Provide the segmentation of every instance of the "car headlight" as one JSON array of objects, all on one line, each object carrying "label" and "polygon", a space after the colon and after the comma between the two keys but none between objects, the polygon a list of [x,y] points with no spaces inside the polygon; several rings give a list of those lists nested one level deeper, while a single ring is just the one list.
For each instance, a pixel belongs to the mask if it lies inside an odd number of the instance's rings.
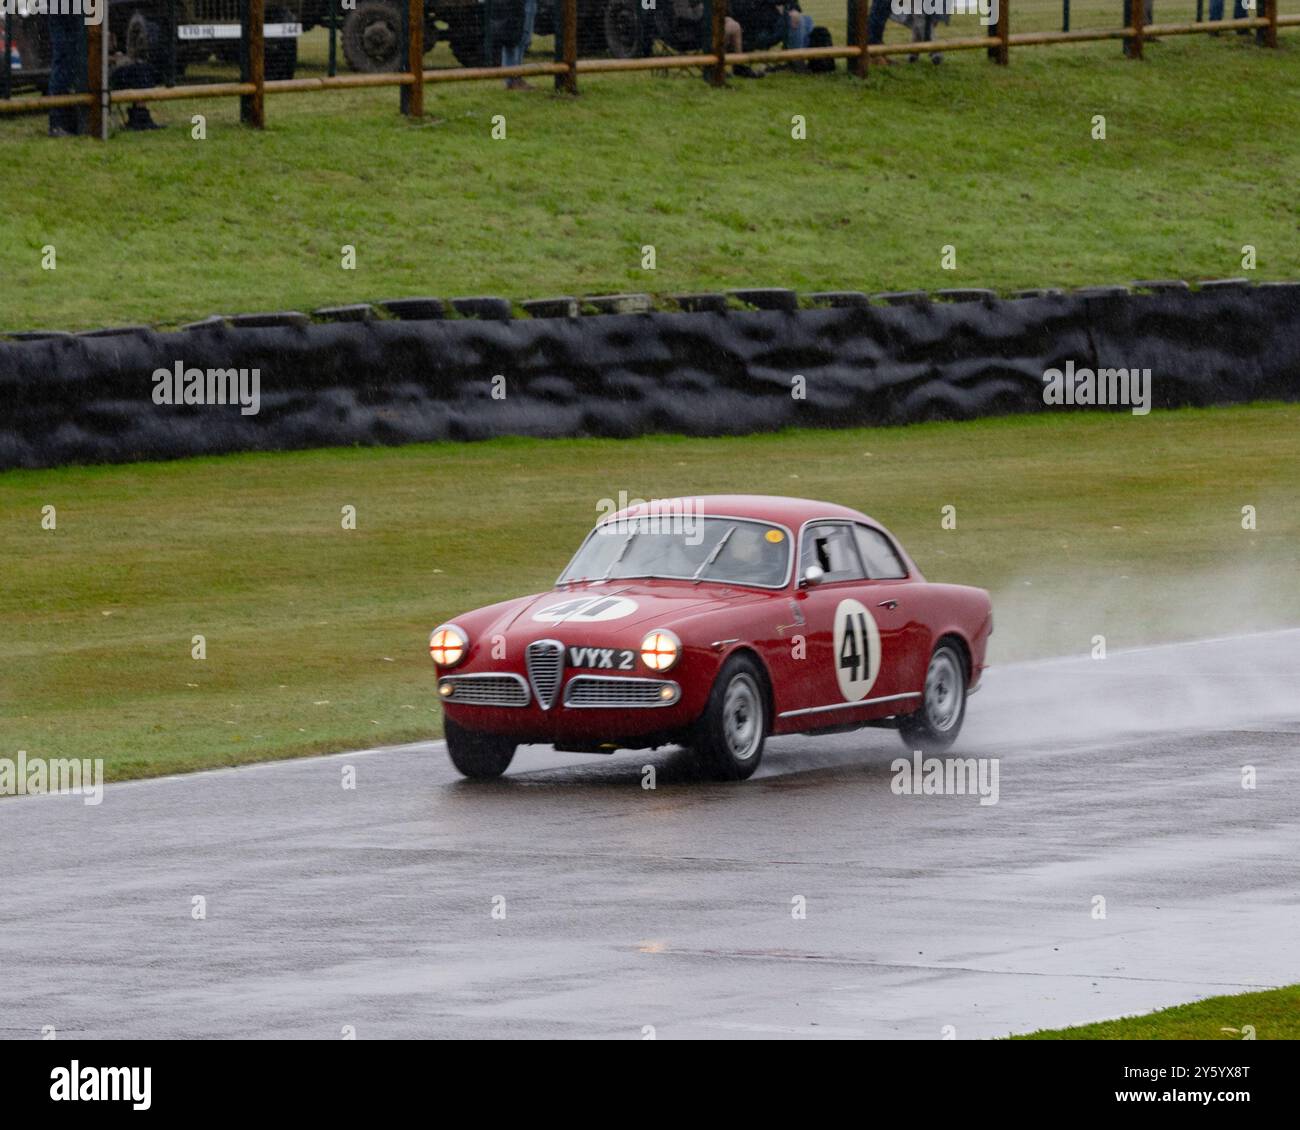
[{"label": "car headlight", "polygon": [[432,632],[429,643],[430,656],[435,665],[441,667],[453,667],[463,660],[468,648],[468,638],[465,632],[454,624],[446,624],[437,628]]},{"label": "car headlight", "polygon": [[671,668],[678,660],[681,648],[680,639],[673,633],[665,629],[655,629],[646,635],[641,644],[640,653],[642,661],[649,669],[662,672]]}]

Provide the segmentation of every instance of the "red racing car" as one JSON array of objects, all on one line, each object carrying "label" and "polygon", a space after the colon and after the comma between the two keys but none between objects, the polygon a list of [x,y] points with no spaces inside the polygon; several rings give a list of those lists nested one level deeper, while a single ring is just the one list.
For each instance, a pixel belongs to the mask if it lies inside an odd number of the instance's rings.
[{"label": "red racing car", "polygon": [[778,497],[736,495],[660,500],[627,507],[598,522],[551,591],[480,608],[434,629],[430,641],[451,761],[468,778],[489,778],[505,772],[519,744],[546,743],[561,751],[592,753],[667,745],[687,745],[719,779],[744,779],[756,770],[768,735],[849,730],[869,725],[896,728],[909,748],[938,753],[953,743],[962,725],[967,695],[978,687],[993,622],[989,595],[978,588],[928,583],[891,533],[862,513],[834,504]]}]

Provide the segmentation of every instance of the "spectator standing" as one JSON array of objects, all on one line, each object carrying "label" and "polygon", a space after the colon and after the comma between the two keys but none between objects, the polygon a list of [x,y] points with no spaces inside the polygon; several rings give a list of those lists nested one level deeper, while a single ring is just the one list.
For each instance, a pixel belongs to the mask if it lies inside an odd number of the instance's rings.
[{"label": "spectator standing", "polygon": [[[51,14],[47,16],[51,51],[51,62],[48,89],[50,95],[75,93],[84,87],[87,65],[84,28],[85,24],[81,15],[69,12],[64,14]],[[81,113],[79,106],[55,107],[49,113],[48,133],[53,137],[71,136],[80,133]]]},{"label": "spectator standing", "polygon": [[[501,42],[501,67],[520,66],[530,45],[537,11],[537,0],[495,0],[494,7],[504,9],[505,18],[496,26],[494,42]],[[523,77],[515,76],[505,78],[505,89],[520,90],[533,89]],[[496,14],[494,10],[494,23],[496,23]]]},{"label": "spectator standing", "polygon": [[[868,17],[868,44],[873,45],[883,44],[883,38],[891,10],[891,0],[870,0],[870,7]],[[892,60],[887,56],[877,56],[868,59],[870,65],[892,65]]]},{"label": "spectator standing", "polygon": [[[1209,9],[1209,21],[1214,22],[1224,20],[1225,0],[1210,0]],[[1244,19],[1249,17],[1243,0],[1234,0],[1232,19]],[[1248,29],[1237,29],[1239,35],[1245,36],[1250,34]]]}]

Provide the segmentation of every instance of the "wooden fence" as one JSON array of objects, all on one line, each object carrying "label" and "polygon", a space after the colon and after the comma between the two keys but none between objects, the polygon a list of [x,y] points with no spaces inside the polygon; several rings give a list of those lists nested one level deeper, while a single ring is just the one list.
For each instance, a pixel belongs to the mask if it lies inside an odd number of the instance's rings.
[{"label": "wooden fence", "polygon": [[248,43],[246,76],[239,81],[108,91],[104,78],[105,23],[88,26],[89,93],[0,100],[0,114],[44,111],[58,106],[89,106],[92,136],[106,140],[111,105],[239,96],[241,120],[255,128],[264,128],[266,95],[389,86],[398,86],[401,112],[417,118],[424,114],[424,93],[426,84],[496,80],[511,77],[553,76],[556,90],[576,95],[579,75],[703,67],[714,86],[724,84],[727,65],[845,58],[856,77],[867,79],[869,59],[883,56],[985,49],[996,64],[1008,65],[1011,48],[1122,39],[1129,41],[1130,58],[1141,60],[1146,37],[1204,34],[1241,29],[1262,29],[1261,44],[1276,49],[1279,28],[1300,25],[1300,15],[1278,16],[1278,0],[1258,0],[1265,14],[1245,19],[1144,25],[1143,2],[1133,0],[1131,26],[1106,29],[1010,34],[1009,0],[1000,0],[993,34],[961,38],[947,38],[924,43],[868,44],[868,0],[848,0],[848,45],[726,53],[724,43],[726,0],[711,0],[708,52],[622,59],[577,57],[577,0],[560,0],[554,62],[498,67],[423,68],[424,0],[408,0],[407,72],[339,75],[271,81],[265,79],[263,26],[266,0],[246,0],[246,27]]}]

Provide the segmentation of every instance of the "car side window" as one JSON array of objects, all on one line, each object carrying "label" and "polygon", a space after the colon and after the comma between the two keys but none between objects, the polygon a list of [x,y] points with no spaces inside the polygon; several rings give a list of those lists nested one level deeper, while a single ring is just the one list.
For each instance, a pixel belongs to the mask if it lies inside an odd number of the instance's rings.
[{"label": "car side window", "polygon": [[862,525],[855,525],[854,530],[858,548],[870,579],[904,579],[908,571],[889,539],[879,531]]},{"label": "car side window", "polygon": [[812,565],[819,566],[824,572],[824,583],[864,579],[865,575],[855,546],[851,529],[848,525],[836,523],[821,523],[807,527],[804,534],[800,565],[800,576]]}]

